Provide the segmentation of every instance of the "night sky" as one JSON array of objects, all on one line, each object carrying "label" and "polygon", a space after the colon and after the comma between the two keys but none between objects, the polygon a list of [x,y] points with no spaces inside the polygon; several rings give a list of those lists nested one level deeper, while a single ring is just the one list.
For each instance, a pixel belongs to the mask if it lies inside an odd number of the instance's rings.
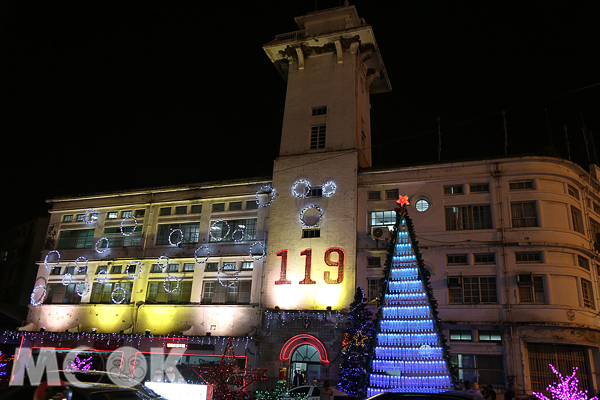
[{"label": "night sky", "polygon": [[[285,97],[285,84],[261,48],[278,34],[297,30],[293,17],[340,5],[340,0],[281,0],[201,2],[103,2],[83,1],[33,2],[12,0],[0,2],[0,94],[3,104],[0,112],[2,200],[0,230],[46,213],[46,199],[69,195],[269,175],[278,152]],[[581,127],[593,132],[595,141],[600,147],[600,56],[599,1],[448,1],[353,0],[359,15],[372,25],[393,88],[392,92],[372,96],[373,159],[376,167],[437,162],[437,117],[442,123],[442,162],[504,155],[502,110],[506,110],[509,155],[532,154],[567,157],[563,125],[568,127],[572,160],[584,166],[589,164]]]}]

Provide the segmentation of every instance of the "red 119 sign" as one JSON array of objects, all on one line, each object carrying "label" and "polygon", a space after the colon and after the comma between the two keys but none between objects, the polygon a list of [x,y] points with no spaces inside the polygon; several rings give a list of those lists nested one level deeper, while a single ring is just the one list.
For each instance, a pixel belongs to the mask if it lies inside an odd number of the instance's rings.
[{"label": "red 119 sign", "polygon": [[[324,256],[324,261],[327,266],[337,267],[337,279],[331,279],[331,275],[330,271],[324,271],[324,281],[328,284],[341,284],[344,278],[345,253],[341,248],[333,247],[326,250]],[[287,278],[288,250],[281,250],[276,255],[281,258],[280,279],[273,282],[277,285],[292,284]],[[303,280],[299,281],[299,284],[316,284],[316,281],[311,279],[312,249],[306,249],[299,253],[300,255],[305,257],[305,275]],[[338,256],[338,261],[332,261],[331,258],[332,253],[336,253]]]}]

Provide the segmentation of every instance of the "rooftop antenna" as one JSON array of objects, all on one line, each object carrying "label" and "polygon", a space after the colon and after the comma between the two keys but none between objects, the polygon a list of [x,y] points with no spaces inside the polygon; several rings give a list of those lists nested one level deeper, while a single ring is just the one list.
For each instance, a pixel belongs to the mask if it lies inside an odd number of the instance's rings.
[{"label": "rooftop antenna", "polygon": [[568,160],[571,161],[570,144],[568,134],[567,126],[565,124],[563,127],[565,135],[565,141],[567,152]]},{"label": "rooftop antenna", "polygon": [[507,155],[508,139],[507,133],[506,114],[505,110],[502,111],[503,117],[504,135],[504,154]]},{"label": "rooftop antenna", "polygon": [[441,143],[442,139],[441,134],[441,125],[440,118],[438,115],[437,119],[438,127],[438,161],[441,161]]}]

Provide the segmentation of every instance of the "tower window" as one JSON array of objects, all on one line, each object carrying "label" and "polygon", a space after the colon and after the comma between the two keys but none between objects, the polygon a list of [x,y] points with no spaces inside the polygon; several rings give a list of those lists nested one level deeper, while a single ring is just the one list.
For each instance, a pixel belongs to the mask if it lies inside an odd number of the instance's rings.
[{"label": "tower window", "polygon": [[325,143],[326,125],[324,124],[317,125],[311,126],[310,149],[325,149]]},{"label": "tower window", "polygon": [[327,113],[327,106],[321,106],[319,107],[313,107],[312,110],[312,114],[310,115],[315,116],[326,115]]}]

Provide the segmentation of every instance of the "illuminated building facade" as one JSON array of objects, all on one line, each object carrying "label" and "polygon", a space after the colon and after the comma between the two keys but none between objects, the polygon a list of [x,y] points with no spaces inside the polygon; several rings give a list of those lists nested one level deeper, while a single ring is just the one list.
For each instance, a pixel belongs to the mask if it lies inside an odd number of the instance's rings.
[{"label": "illuminated building facade", "polygon": [[592,166],[591,173],[568,161],[543,157],[512,158],[387,169],[371,168],[369,95],[392,90],[371,27],[358,17],[354,7],[340,7],[296,18],[300,31],[279,35],[263,48],[288,83],[280,152],[270,177],[53,199],[46,243],[27,321],[23,330],[25,344],[47,347],[65,347],[63,336],[74,346],[88,343],[99,352],[128,343],[148,352],[155,344],[166,349],[169,343],[185,343],[192,363],[220,352],[226,337],[233,336],[235,351],[249,368],[269,368],[267,386],[272,388],[279,378],[291,379],[291,371],[301,369],[309,379],[337,381],[345,311],[359,285],[363,287],[370,301],[376,300],[398,195],[409,195],[410,210],[448,341],[460,378],[502,388],[512,380],[521,394],[546,387],[544,364],[549,356],[563,373],[576,364],[581,382],[594,390],[599,362],[597,235],[600,231],[600,187],[597,167]]}]

